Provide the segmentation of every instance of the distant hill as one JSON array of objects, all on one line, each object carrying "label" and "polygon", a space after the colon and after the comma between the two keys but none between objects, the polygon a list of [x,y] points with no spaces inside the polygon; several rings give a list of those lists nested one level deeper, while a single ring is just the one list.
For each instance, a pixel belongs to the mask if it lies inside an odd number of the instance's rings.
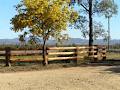
[{"label": "distant hill", "polygon": [[15,39],[0,39],[0,44],[19,44],[19,39],[17,38],[13,38]]},{"label": "distant hill", "polygon": [[[88,40],[79,38],[72,38],[67,41],[64,41],[63,44],[66,45],[73,45],[71,44],[79,45],[83,45],[88,44]],[[19,44],[20,43],[18,39],[16,38],[14,39],[0,39],[0,44]],[[95,44],[101,45],[105,45],[107,43],[102,40],[100,38],[99,40],[95,40],[94,43]],[[111,44],[120,44],[120,39],[113,39],[112,41],[111,39]],[[56,43],[56,41],[54,40],[51,40],[47,41],[47,44],[50,45],[55,45]],[[41,42],[42,44],[42,41]]]}]

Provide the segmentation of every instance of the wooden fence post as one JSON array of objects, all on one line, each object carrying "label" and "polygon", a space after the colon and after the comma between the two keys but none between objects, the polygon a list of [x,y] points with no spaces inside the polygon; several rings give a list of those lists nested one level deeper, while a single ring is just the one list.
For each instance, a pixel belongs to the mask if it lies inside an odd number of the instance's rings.
[{"label": "wooden fence post", "polygon": [[94,47],[95,54],[94,52],[94,61],[97,61],[98,59],[98,46],[96,44]]},{"label": "wooden fence post", "polygon": [[90,46],[88,52],[89,50],[88,56],[90,61],[94,60],[93,59],[93,46]]},{"label": "wooden fence post", "polygon": [[102,47],[102,60],[106,60],[106,47]]},{"label": "wooden fence post", "polygon": [[71,59],[70,62],[71,64],[76,66],[77,65],[78,55],[78,48],[76,47],[73,49],[74,53],[75,54],[71,55],[75,57],[75,59]]},{"label": "wooden fence post", "polygon": [[48,48],[46,48],[46,52],[45,59],[45,65],[48,65]]},{"label": "wooden fence post", "polygon": [[75,54],[76,58],[75,62],[76,66],[79,59],[79,50],[78,45],[75,50]]},{"label": "wooden fence post", "polygon": [[10,61],[11,51],[10,47],[6,47],[5,50],[5,63],[6,65],[4,66],[9,66],[10,67],[11,66]]},{"label": "wooden fence post", "polygon": [[79,49],[77,45],[76,50],[76,64],[78,62],[79,58]]}]

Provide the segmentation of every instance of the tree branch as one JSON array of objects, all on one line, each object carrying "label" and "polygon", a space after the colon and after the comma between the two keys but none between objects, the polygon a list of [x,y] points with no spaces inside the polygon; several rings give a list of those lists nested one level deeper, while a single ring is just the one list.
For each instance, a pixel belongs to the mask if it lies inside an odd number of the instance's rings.
[{"label": "tree branch", "polygon": [[83,4],[79,4],[88,12],[89,12],[89,8],[88,10]]}]

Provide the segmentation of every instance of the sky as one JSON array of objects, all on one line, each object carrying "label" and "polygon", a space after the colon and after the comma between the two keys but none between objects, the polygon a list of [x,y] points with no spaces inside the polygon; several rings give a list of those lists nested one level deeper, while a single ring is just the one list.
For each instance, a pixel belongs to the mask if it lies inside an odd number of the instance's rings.
[{"label": "sky", "polygon": [[[0,0],[0,13],[1,11],[0,16],[0,39],[10,39],[17,38],[19,34],[20,33],[16,33],[12,31],[10,30],[12,29],[10,29],[12,25],[10,24],[10,20],[17,12],[16,13],[15,8],[14,6],[18,4],[20,1],[21,0]],[[111,26],[111,35],[112,39],[120,39],[120,5],[119,7],[120,3],[120,0],[114,0],[118,5],[118,15],[115,15],[115,16],[111,18],[111,24],[110,22]],[[69,30],[68,33],[70,37],[75,38],[82,38],[81,35],[81,34],[80,30]],[[102,17],[100,18],[102,19],[98,19],[103,23],[105,30],[107,30],[107,19],[106,19]]]}]

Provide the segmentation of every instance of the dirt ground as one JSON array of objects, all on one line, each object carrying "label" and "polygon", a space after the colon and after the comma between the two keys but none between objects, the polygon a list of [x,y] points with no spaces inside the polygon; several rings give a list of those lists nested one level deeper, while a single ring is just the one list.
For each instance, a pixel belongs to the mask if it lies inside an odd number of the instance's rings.
[{"label": "dirt ground", "polygon": [[58,69],[49,70],[35,71],[23,72],[5,73],[0,73],[0,90],[120,90],[120,66],[81,66],[79,67],[74,67]]}]

